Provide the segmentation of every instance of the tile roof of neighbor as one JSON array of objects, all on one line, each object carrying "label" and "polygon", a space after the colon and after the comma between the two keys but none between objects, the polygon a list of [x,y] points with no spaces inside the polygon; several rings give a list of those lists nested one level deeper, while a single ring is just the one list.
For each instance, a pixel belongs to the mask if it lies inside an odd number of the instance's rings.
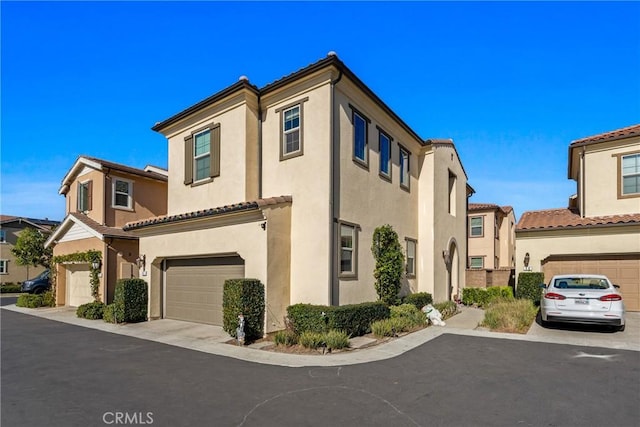
[{"label": "tile roof of neighbor", "polygon": [[125,231],[122,228],[105,226],[100,224],[94,220],[83,214],[77,213],[70,213],[69,215],[73,217],[92,229],[98,233],[106,237],[110,237],[130,239],[137,239],[137,237],[132,234]]},{"label": "tile roof of neighbor", "polygon": [[[167,181],[167,176],[151,171],[147,171],[140,169],[117,163],[94,157],[82,155],[78,158],[85,158],[92,161],[99,163],[104,167],[111,169],[113,169],[132,174],[164,181]],[[157,167],[160,169],[165,169],[161,168]]]},{"label": "tile roof of neighbor", "polygon": [[626,138],[636,136],[640,136],[640,124],[636,124],[631,126],[587,137],[575,140],[570,143],[570,147],[575,146],[582,145],[586,145],[603,142]]},{"label": "tile roof of neighbor", "polygon": [[495,211],[500,209],[503,213],[507,214],[512,211],[513,211],[513,207],[509,206],[500,206],[496,204],[486,203],[468,203],[468,211],[473,212],[471,211],[493,210]]},{"label": "tile roof of neighbor", "polygon": [[258,199],[254,201],[242,202],[234,204],[202,210],[173,215],[165,215],[127,223],[123,228],[125,230],[134,230],[153,225],[164,224],[187,221],[192,219],[210,217],[216,216],[229,213],[254,210],[258,210],[265,206],[274,205],[285,203],[292,202],[292,198],[290,195]]},{"label": "tile roof of neighbor", "polygon": [[640,213],[592,217],[587,217],[583,218],[574,210],[566,208],[554,209],[524,212],[516,227],[517,230],[543,230],[569,228],[577,228],[599,226],[619,225],[630,224],[640,224]]},{"label": "tile roof of neighbor", "polygon": [[23,220],[30,223],[40,226],[47,227],[52,227],[60,224],[60,221],[50,220],[48,218],[42,219],[23,217],[8,215],[0,215],[0,223],[4,223],[11,222],[19,220]]}]

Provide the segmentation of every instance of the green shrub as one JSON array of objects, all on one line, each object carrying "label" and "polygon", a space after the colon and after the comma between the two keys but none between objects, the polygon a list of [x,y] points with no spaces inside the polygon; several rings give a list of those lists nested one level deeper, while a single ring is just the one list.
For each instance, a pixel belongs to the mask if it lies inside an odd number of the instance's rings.
[{"label": "green shrub", "polygon": [[55,307],[56,305],[55,298],[54,294],[52,290],[49,290],[42,294],[42,306],[47,307]]},{"label": "green shrub", "polygon": [[265,297],[264,285],[258,279],[230,279],[225,281],[223,293],[223,329],[233,337],[237,338],[236,328],[238,327],[238,317],[241,313],[244,317],[245,323],[244,329],[245,335],[245,340],[250,340],[262,338],[264,329]]},{"label": "green shrub", "polygon": [[101,302],[94,302],[87,303],[82,305],[77,308],[76,313],[77,317],[82,318],[93,320],[102,319],[104,311],[105,304]]},{"label": "green shrub", "polygon": [[122,304],[111,303],[113,304],[106,305],[103,310],[103,321],[110,323],[124,323],[124,308]]},{"label": "green shrub", "polygon": [[426,292],[419,292],[415,293],[404,296],[402,300],[403,304],[411,304],[415,305],[419,309],[421,309],[428,304],[432,304],[433,300],[432,295]]},{"label": "green shrub", "polygon": [[398,296],[401,286],[401,279],[404,272],[404,255],[398,238],[398,234],[394,231],[391,225],[386,224],[375,229],[372,238],[372,244],[371,249],[375,262],[374,276],[375,278],[375,289],[381,301],[391,305],[396,304],[398,300]]},{"label": "green shrub", "polygon": [[404,305],[390,307],[390,313],[391,319],[395,319],[400,318],[406,320],[407,326],[411,328],[419,326],[425,326],[427,322],[426,315],[422,311],[412,304],[402,304]]},{"label": "green shrub", "polygon": [[274,336],[274,341],[276,345],[292,346],[298,343],[298,337],[292,330],[285,330],[277,331]]},{"label": "green shrub", "polygon": [[120,311],[121,313],[123,322],[133,323],[147,320],[147,311],[148,297],[147,284],[144,280],[137,278],[131,278],[129,279],[121,279],[117,281],[113,302],[117,316],[118,322],[120,322]]},{"label": "green shrub", "polygon": [[513,298],[512,289],[507,286],[493,286],[495,287],[483,288],[464,288],[463,291],[462,301],[464,305],[476,305],[479,307],[483,307],[497,299],[504,299]]},{"label": "green shrub", "polygon": [[528,299],[519,299],[515,300],[498,300],[490,304],[485,310],[485,316],[481,326],[489,327],[492,331],[509,332],[526,333],[537,315],[537,309],[532,301]]},{"label": "green shrub", "polygon": [[371,328],[373,334],[378,338],[389,337],[393,337],[398,335],[396,334],[409,330],[410,326],[409,322],[406,318],[400,317],[396,317],[394,318],[390,318],[377,321],[372,323]]},{"label": "green shrub", "polygon": [[306,348],[312,349],[316,349],[325,345],[324,338],[324,333],[317,332],[311,331],[306,331],[299,335],[298,340],[299,344]]},{"label": "green shrub", "polygon": [[38,295],[34,294],[21,294],[17,299],[16,306],[20,307],[31,308],[37,308],[43,306],[43,298],[41,294]]},{"label": "green shrub", "polygon": [[7,282],[9,283],[5,283],[0,286],[0,293],[20,293],[21,291],[21,285],[16,285],[11,282]]},{"label": "green shrub", "polygon": [[389,307],[381,301],[339,306],[331,306],[304,304],[297,304],[287,307],[287,317],[293,331],[299,335],[307,331],[322,333],[332,329],[341,330],[351,336],[360,336],[369,332],[371,323],[375,321],[389,317]]},{"label": "green shrub", "polygon": [[343,331],[335,330],[331,330],[324,334],[323,338],[327,349],[330,351],[336,349],[341,349],[349,347],[349,336]]},{"label": "green shrub", "polygon": [[539,305],[542,292],[540,286],[544,281],[544,273],[532,272],[521,272],[518,277],[518,281],[516,289],[516,296],[520,299],[530,299],[534,304]]},{"label": "green shrub", "polygon": [[437,303],[433,305],[441,314],[443,320],[447,319],[453,316],[458,313],[458,309],[457,304],[453,301],[444,301],[446,302]]}]

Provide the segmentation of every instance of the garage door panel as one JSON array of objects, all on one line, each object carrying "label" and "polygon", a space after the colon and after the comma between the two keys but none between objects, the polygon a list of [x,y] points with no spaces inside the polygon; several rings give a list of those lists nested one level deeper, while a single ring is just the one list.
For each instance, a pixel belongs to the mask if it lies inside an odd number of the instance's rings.
[{"label": "garage door panel", "polygon": [[165,317],[180,320],[218,325],[222,325],[222,302],[224,282],[228,279],[244,277],[244,261],[239,257],[216,257],[212,258],[167,260],[165,297],[166,303]]},{"label": "garage door panel", "polygon": [[90,280],[90,271],[88,265],[76,265],[72,266],[67,266],[67,279],[68,305],[72,307],[77,307],[83,304],[94,301],[91,291]]}]

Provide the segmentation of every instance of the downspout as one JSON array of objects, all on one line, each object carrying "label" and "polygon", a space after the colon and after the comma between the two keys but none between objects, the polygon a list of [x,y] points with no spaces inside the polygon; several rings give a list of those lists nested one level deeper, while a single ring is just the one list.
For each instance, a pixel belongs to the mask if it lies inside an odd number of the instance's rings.
[{"label": "downspout", "polygon": [[585,188],[585,175],[586,166],[585,147],[583,147],[580,154],[580,173],[579,177],[580,183],[580,207],[579,205],[581,219],[587,216],[585,211],[586,206],[585,195],[586,195]]},{"label": "downspout", "polygon": [[[336,280],[335,270],[337,257],[335,232],[334,228],[334,224],[337,219],[335,209],[336,204],[335,199],[338,193],[335,188],[335,172],[334,149],[337,138],[334,127],[335,101],[335,85],[342,79],[343,72],[340,67],[338,76],[335,80],[331,81],[330,96],[330,106],[331,104],[330,119],[331,140],[330,149],[330,205],[329,209],[330,213],[329,230],[329,275],[330,275],[328,300],[330,305],[337,305],[338,301],[334,301],[334,288]],[[335,53],[330,53],[329,55],[335,56]]]},{"label": "downspout", "polygon": [[262,118],[261,101],[260,94],[259,92],[257,96],[258,110],[258,199],[262,199],[262,188],[263,184],[262,171]]}]

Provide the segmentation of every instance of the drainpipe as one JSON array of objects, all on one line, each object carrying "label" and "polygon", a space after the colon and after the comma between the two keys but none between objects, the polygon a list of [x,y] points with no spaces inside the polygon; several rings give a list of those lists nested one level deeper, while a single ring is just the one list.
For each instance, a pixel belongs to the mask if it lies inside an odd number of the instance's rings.
[{"label": "drainpipe", "polygon": [[259,92],[257,96],[258,108],[258,169],[258,199],[263,198],[262,189],[263,182],[262,175],[262,117],[261,100]]},{"label": "drainpipe", "polygon": [[[329,305],[337,305],[337,301],[334,302],[334,287],[336,280],[335,269],[337,256],[336,245],[336,239],[334,227],[335,220],[337,219],[335,209],[335,200],[338,194],[335,188],[335,165],[334,156],[335,144],[337,139],[335,134],[334,123],[335,106],[334,99],[335,85],[341,80],[343,72],[339,68],[339,75],[335,80],[331,81],[330,98],[331,111],[330,114],[330,129],[331,133],[330,156],[330,204],[329,211],[330,215],[329,228],[330,235],[329,244],[329,268],[330,280],[329,293],[328,297],[329,301]],[[336,56],[335,52],[330,52],[329,56]]]},{"label": "drainpipe", "polygon": [[586,167],[585,148],[583,147],[580,153],[579,181],[580,191],[580,206],[579,204],[580,214],[581,218],[584,218],[586,215],[585,209],[586,205],[585,198],[585,173]]}]

